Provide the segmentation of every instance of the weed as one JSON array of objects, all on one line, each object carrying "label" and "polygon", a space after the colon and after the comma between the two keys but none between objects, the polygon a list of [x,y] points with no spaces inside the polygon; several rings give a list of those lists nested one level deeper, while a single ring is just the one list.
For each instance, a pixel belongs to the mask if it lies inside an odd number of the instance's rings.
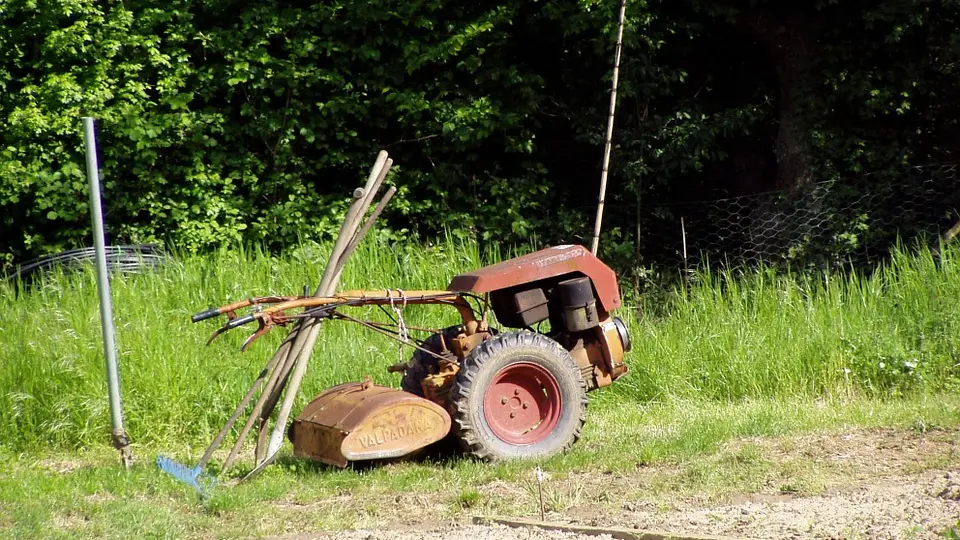
[{"label": "weed", "polygon": [[940,533],[939,536],[948,540],[960,540],[960,521],[957,521],[957,523],[949,527]]},{"label": "weed", "polygon": [[462,509],[468,509],[479,505],[482,499],[482,495],[476,489],[466,489],[461,491],[456,500],[457,505]]}]

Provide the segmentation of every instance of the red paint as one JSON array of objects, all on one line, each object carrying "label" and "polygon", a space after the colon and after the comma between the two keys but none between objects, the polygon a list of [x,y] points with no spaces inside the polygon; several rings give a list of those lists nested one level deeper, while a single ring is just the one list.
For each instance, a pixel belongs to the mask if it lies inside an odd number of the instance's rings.
[{"label": "red paint", "polygon": [[615,273],[587,249],[578,245],[566,245],[548,248],[457,276],[450,283],[447,290],[459,292],[485,293],[546,279],[573,274],[583,275],[590,277],[597,292],[598,300],[604,311],[610,312],[620,307],[621,301]]},{"label": "red paint", "polygon": [[483,402],[483,412],[486,423],[497,437],[510,444],[525,446],[541,442],[552,432],[558,423],[562,408],[562,402],[557,381],[546,369],[539,365],[526,362],[519,362],[505,367],[498,371],[484,393]]}]

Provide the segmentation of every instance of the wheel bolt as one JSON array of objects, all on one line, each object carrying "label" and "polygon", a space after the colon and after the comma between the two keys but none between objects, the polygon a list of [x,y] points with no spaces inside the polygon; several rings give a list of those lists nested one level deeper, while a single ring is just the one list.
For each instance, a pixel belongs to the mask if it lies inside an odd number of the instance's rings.
[{"label": "wheel bolt", "polygon": [[529,403],[528,402],[524,402],[522,405],[523,410],[524,409],[527,409],[529,407]]},{"label": "wheel bolt", "polygon": [[514,395],[519,395],[519,389],[515,389],[514,391]]},{"label": "wheel bolt", "polygon": [[502,397],[500,401],[502,405],[505,405],[507,403],[507,399],[506,397]]},{"label": "wheel bolt", "polygon": [[516,417],[516,413],[515,412],[511,412],[510,414],[510,418],[512,419]]}]

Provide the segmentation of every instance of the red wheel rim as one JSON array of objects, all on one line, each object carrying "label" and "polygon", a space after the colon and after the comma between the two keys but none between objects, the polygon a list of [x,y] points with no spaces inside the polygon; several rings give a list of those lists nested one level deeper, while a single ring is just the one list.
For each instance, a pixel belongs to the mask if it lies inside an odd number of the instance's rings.
[{"label": "red wheel rim", "polygon": [[484,409],[484,418],[493,433],[504,442],[516,445],[531,445],[541,442],[551,433],[558,423],[562,406],[562,400],[557,381],[549,371],[539,365],[526,362],[520,362],[504,367],[498,371],[484,393],[483,403]]}]

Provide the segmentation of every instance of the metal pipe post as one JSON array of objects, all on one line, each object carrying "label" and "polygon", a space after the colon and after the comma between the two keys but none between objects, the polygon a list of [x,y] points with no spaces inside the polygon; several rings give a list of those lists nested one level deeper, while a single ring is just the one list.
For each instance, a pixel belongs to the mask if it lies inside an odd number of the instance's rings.
[{"label": "metal pipe post", "polygon": [[113,321],[111,294],[106,263],[104,233],[96,147],[93,117],[84,117],[83,122],[89,192],[89,200],[96,256],[96,270],[104,351],[105,355],[113,445],[120,453],[123,466],[129,467],[131,459],[129,443],[123,424],[123,419]]}]

